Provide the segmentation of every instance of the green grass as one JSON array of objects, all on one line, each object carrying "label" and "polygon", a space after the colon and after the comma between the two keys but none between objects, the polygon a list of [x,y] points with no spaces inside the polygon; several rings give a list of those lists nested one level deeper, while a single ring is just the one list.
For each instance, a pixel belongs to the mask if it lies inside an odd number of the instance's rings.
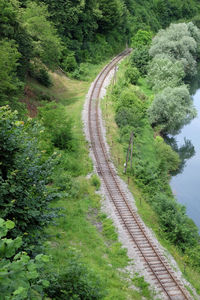
[{"label": "green grass", "polygon": [[138,85],[145,95],[149,97],[153,97],[154,96],[154,92],[150,89],[146,80],[146,79],[141,77],[140,79],[139,77]]}]

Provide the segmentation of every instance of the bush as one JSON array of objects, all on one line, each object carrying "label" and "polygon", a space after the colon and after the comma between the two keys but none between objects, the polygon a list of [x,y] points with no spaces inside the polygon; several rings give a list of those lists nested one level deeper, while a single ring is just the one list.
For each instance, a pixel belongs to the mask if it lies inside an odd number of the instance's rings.
[{"label": "bush", "polygon": [[29,75],[33,78],[37,80],[38,82],[47,87],[48,87],[52,86],[52,82],[46,69],[42,68],[42,69],[37,66],[32,64],[33,65],[30,65],[29,71]]},{"label": "bush", "polygon": [[130,67],[126,70],[125,75],[125,77],[127,81],[128,81],[132,84],[137,84],[138,80],[140,76],[140,74],[139,70],[135,67]]},{"label": "bush", "polygon": [[136,34],[135,34],[131,40],[131,46],[134,48],[132,49],[137,48],[142,48],[143,46],[150,45],[152,40],[153,33],[151,31],[147,31],[143,30],[139,29],[141,30],[138,30]]},{"label": "bush", "polygon": [[88,269],[85,264],[81,261],[79,257],[70,251],[69,254],[69,260],[67,266],[65,270],[63,270],[62,274],[53,275],[49,278],[50,284],[49,288],[45,289],[48,296],[56,300],[64,300],[68,299],[81,300],[94,300],[103,299],[105,295],[105,291],[101,281],[94,273],[94,272]]},{"label": "bush", "polygon": [[40,108],[39,107],[39,112],[38,116],[40,119],[43,125],[45,126],[47,134],[49,135],[51,140],[54,145],[55,146],[62,150],[67,149],[72,150],[73,146],[72,129],[72,124],[68,117],[66,112],[66,108],[63,105],[55,103],[56,102],[51,102]]},{"label": "bush", "polygon": [[41,254],[37,255],[35,259],[31,259],[26,252],[19,252],[18,248],[20,248],[22,244],[22,240],[19,236],[14,239],[7,238],[7,234],[9,230],[14,228],[15,224],[9,220],[5,221],[0,217],[0,267],[1,273],[0,288],[1,292],[0,299],[7,299],[18,300],[33,299],[42,300],[44,295],[43,288],[48,286],[49,282],[45,279],[41,279],[40,273],[44,271],[44,265],[49,262],[49,257],[45,255]]},{"label": "bush", "polygon": [[91,183],[94,187],[95,185],[96,190],[99,190],[100,188],[101,183],[99,177],[95,174],[93,175],[92,175],[91,179]]},{"label": "bush", "polygon": [[129,87],[125,89],[118,95],[116,95],[117,101],[116,110],[116,114],[115,118],[117,125],[121,128],[124,126],[131,126],[135,128],[136,129],[140,127],[143,122],[143,119],[146,113],[146,110],[145,103],[137,97],[136,93],[133,87]]},{"label": "bush", "polygon": [[170,241],[184,251],[186,248],[195,247],[198,243],[199,240],[198,229],[195,225],[187,216],[185,207],[179,204],[174,200],[163,194],[159,193],[154,196],[153,201],[153,206],[159,217],[159,221],[161,226],[167,237]]},{"label": "bush", "polygon": [[44,69],[39,69],[39,71],[38,71],[36,79],[38,80],[38,82],[47,87],[48,87],[52,86],[52,82],[47,71]]},{"label": "bush", "polygon": [[170,146],[165,143],[163,139],[159,136],[157,136],[155,140],[156,151],[158,158],[159,162],[160,160],[159,169],[163,172],[172,172],[177,170],[180,164],[180,159],[178,153],[175,152]]},{"label": "bush", "polygon": [[2,217],[6,219],[15,220],[16,227],[10,232],[14,238],[25,233],[24,238],[26,249],[31,251],[40,241],[44,229],[54,216],[53,209],[50,209],[49,204],[56,196],[47,186],[49,182],[49,177],[52,173],[53,161],[50,157],[47,161],[43,158],[42,153],[38,146],[40,137],[40,127],[30,120],[25,123],[17,119],[17,112],[11,112],[8,107],[1,107],[0,110],[0,194],[0,213]]},{"label": "bush", "polygon": [[64,59],[62,63],[62,68],[65,70],[63,71],[69,72],[73,72],[77,67],[77,63],[75,58],[74,53],[71,53],[67,55]]},{"label": "bush", "polygon": [[145,298],[150,300],[154,298],[152,294],[152,293],[149,288],[150,286],[150,284],[146,282],[145,281],[143,276],[139,276],[139,275],[140,274],[136,273],[134,278],[132,280],[135,286],[140,289],[141,295],[145,297]]},{"label": "bush", "polygon": [[132,66],[136,67],[139,71],[141,75],[146,75],[147,73],[147,67],[150,60],[149,51],[149,46],[145,46],[143,47],[134,49],[130,57],[130,61],[132,65]]}]

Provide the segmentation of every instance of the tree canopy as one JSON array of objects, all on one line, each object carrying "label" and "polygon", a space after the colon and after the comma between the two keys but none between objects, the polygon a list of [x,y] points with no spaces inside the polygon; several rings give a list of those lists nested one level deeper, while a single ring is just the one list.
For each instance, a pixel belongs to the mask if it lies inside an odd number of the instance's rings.
[{"label": "tree canopy", "polygon": [[167,87],[161,92],[156,95],[154,100],[152,104],[148,110],[150,121],[153,124],[159,124],[162,126],[162,130],[169,133],[174,134],[180,129],[184,123],[192,119],[196,116],[196,111],[193,105],[192,100],[189,94],[187,87],[183,85],[183,86],[173,88]]}]

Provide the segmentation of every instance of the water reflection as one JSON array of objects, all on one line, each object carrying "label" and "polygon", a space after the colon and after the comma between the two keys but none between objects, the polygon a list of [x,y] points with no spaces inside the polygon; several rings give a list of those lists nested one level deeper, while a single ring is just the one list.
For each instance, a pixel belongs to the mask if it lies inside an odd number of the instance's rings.
[{"label": "water reflection", "polygon": [[173,150],[179,154],[180,160],[181,161],[178,169],[177,170],[172,172],[171,174],[172,176],[176,176],[177,174],[182,173],[186,164],[186,161],[191,158],[195,155],[195,149],[192,143],[188,138],[187,140],[184,136],[184,144],[183,144],[180,146],[178,146],[178,144],[174,136],[166,136],[165,138],[165,142],[171,146]]},{"label": "water reflection", "polygon": [[176,173],[172,178],[170,183],[172,190],[176,197],[179,202],[186,206],[188,215],[192,218],[200,230],[200,195],[199,191],[200,185],[200,178],[199,174],[200,170],[200,89],[195,90],[198,86],[200,80],[198,78],[193,81],[191,93],[196,93],[193,97],[194,105],[198,112],[198,117],[192,120],[189,125],[184,126],[181,131],[177,136],[171,136],[167,138],[167,142],[171,145],[174,150],[178,152],[181,158],[181,164],[179,169]]}]

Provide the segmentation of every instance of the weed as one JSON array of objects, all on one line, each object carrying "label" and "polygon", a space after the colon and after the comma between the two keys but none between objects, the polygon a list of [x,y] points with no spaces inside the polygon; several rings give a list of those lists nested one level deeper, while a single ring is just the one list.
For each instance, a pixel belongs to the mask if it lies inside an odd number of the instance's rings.
[{"label": "weed", "polygon": [[101,183],[99,177],[95,174],[93,174],[91,178],[91,183],[94,187],[95,185],[96,190],[98,191],[100,188]]},{"label": "weed", "polygon": [[150,284],[146,282],[143,276],[139,276],[138,272],[137,274],[136,272],[135,275],[132,280],[135,286],[139,288],[141,295],[145,297],[145,298],[150,300],[153,299],[153,294],[151,290],[150,289]]}]

